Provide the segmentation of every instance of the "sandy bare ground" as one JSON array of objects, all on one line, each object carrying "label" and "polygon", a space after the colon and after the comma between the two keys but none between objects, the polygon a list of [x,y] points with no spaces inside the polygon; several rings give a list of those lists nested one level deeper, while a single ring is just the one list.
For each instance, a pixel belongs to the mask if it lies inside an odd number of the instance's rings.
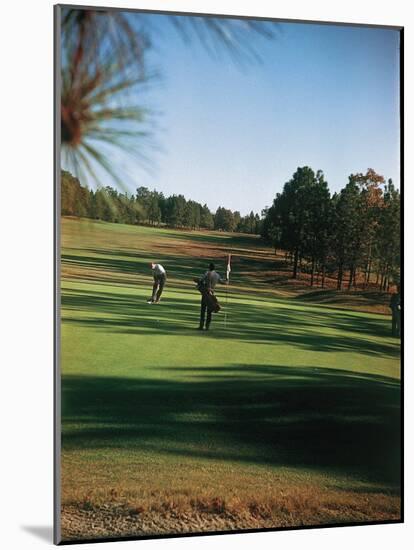
[{"label": "sandy bare ground", "polygon": [[354,502],[353,506],[320,506],[318,510],[316,505],[306,510],[291,510],[282,508],[278,510],[267,510],[255,505],[248,510],[235,511],[231,510],[209,511],[195,510],[141,510],[128,505],[115,503],[84,507],[76,505],[63,505],[62,510],[62,537],[64,541],[100,538],[110,538],[210,532],[271,528],[295,527],[317,525],[341,524],[373,521],[400,520],[399,497],[376,500],[376,506],[372,508],[368,498],[361,495],[360,502]]}]

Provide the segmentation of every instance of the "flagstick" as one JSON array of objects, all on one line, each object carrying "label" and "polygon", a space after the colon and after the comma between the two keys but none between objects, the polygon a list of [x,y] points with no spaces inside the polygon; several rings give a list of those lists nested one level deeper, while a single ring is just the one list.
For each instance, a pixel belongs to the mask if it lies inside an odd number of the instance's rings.
[{"label": "flagstick", "polygon": [[225,330],[227,327],[227,313],[228,295],[228,282],[226,285],[226,304],[224,318],[224,324]]},{"label": "flagstick", "polygon": [[226,302],[224,318],[224,324],[225,330],[227,327],[227,317],[228,297],[228,289],[230,274],[231,269],[230,265],[231,259],[231,254],[229,254],[227,259],[226,274],[227,281],[226,284]]}]

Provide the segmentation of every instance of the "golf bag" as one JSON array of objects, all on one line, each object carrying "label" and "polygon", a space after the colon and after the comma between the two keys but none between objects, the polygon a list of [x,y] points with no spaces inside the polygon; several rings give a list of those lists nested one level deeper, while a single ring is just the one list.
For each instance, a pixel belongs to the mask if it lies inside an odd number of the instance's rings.
[{"label": "golf bag", "polygon": [[204,296],[207,303],[207,309],[213,312],[214,313],[218,313],[221,309],[221,307],[216,297],[212,291],[207,291]]},{"label": "golf bag", "polygon": [[197,288],[202,295],[207,305],[207,309],[214,313],[218,313],[221,309],[221,307],[213,291],[208,288],[207,281],[202,278],[197,278],[193,280],[197,283]]}]

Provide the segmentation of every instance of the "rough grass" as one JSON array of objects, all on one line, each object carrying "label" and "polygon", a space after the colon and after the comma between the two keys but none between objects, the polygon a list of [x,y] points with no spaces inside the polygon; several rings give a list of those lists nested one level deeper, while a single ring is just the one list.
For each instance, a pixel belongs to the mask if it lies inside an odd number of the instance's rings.
[{"label": "rough grass", "polygon": [[[399,342],[390,336],[390,317],[371,312],[383,298],[350,297],[328,290],[320,294],[280,278],[282,260],[254,237],[210,232],[185,232],[71,219],[62,219],[62,522],[64,538],[251,528],[399,519],[400,413]],[[198,333],[199,296],[192,281],[212,258],[223,273],[226,253],[233,252],[232,275],[227,307],[224,290],[218,293],[225,310],[214,317],[211,333]],[[167,268],[168,280],[160,306],[145,304],[152,285],[148,263],[155,259]]]}]

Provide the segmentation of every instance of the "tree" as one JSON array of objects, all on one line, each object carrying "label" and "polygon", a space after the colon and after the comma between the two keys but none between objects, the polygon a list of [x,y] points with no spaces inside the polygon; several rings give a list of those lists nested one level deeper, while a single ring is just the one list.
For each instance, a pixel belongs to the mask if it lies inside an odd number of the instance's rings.
[{"label": "tree", "polygon": [[249,233],[253,234],[255,231],[256,224],[255,215],[253,211],[251,211],[249,215],[248,220]]},{"label": "tree", "polygon": [[369,168],[366,173],[351,174],[347,185],[335,199],[335,215],[334,220],[335,234],[333,240],[333,248],[336,257],[338,269],[338,280],[337,285],[338,289],[342,288],[345,268],[349,270],[348,290],[356,285],[356,277],[358,268],[362,268],[364,272],[364,287],[369,281],[372,262],[373,245],[379,218],[379,214],[383,200],[381,186],[385,178]]},{"label": "tree", "polygon": [[339,195],[335,194],[333,198],[334,208],[334,226],[335,230],[332,239],[332,249],[336,263],[338,272],[337,279],[337,285],[338,291],[342,289],[343,280],[345,269],[349,266],[350,276],[350,285],[352,281],[353,270],[360,253],[360,221],[358,217],[360,210],[360,196],[357,184],[351,178],[345,188],[340,191]]},{"label": "tree", "polygon": [[234,213],[233,211],[233,218],[234,228],[236,231],[240,231],[240,229],[241,215],[239,211],[235,211]]},{"label": "tree", "polygon": [[378,265],[378,272],[381,277],[380,286],[381,290],[387,290],[390,282],[397,284],[400,282],[400,249],[401,245],[400,226],[400,193],[394,186],[392,180],[388,180],[388,184],[385,187],[383,199],[383,206],[380,211],[379,216],[379,222],[376,230],[373,249],[373,255],[375,255]]},{"label": "tree", "polygon": [[274,247],[279,246],[289,252],[293,255],[293,270],[292,277],[297,279],[299,264],[306,249],[306,230],[309,225],[309,198],[312,187],[317,181],[315,174],[311,168],[306,167],[299,167],[293,175],[292,179],[285,183],[282,193],[278,193],[275,198],[272,206],[268,211],[267,215],[269,218],[265,224],[267,234],[272,236]]},{"label": "tree", "polygon": [[208,229],[213,229],[214,227],[214,219],[213,215],[206,204],[204,204],[201,209],[200,218],[200,223],[201,227]]},{"label": "tree", "polygon": [[356,274],[356,269],[360,266],[364,271],[364,288],[369,282],[372,266],[373,247],[375,236],[379,221],[380,211],[383,205],[383,192],[380,186],[385,182],[384,177],[376,173],[373,169],[369,168],[365,174],[359,173],[350,175],[350,179],[358,185],[360,192],[360,198],[359,211],[356,215],[360,222],[358,234],[359,256],[355,262],[353,277],[350,273],[350,285],[355,280]]},{"label": "tree", "polygon": [[183,225],[186,227],[191,228],[195,228],[197,225],[197,212],[196,205],[197,204],[190,200],[186,203],[184,210],[183,221]]},{"label": "tree", "polygon": [[91,196],[89,190],[81,185],[78,179],[66,171],[62,171],[61,178],[61,211],[62,215],[80,216],[81,217],[88,216],[91,208]]},{"label": "tree", "polygon": [[261,220],[259,214],[256,213],[254,216],[255,220],[254,234],[259,235],[260,235],[261,231]]},{"label": "tree", "polygon": [[161,220],[161,210],[159,204],[159,198],[158,194],[155,190],[150,193],[147,209],[148,219],[150,224],[154,225],[156,223],[158,224]]},{"label": "tree", "polygon": [[140,216],[139,221],[145,221],[149,219],[150,197],[150,190],[146,187],[142,186],[136,189],[136,201],[140,208]]},{"label": "tree", "polygon": [[323,171],[319,170],[314,178],[309,181],[305,200],[304,219],[304,228],[303,251],[304,256],[310,261],[311,267],[311,287],[314,283],[315,268],[322,271],[322,286],[324,286],[326,263],[329,247],[329,241],[332,218],[330,194],[327,183],[324,179]]},{"label": "tree", "polygon": [[267,241],[271,242],[275,250],[275,255],[277,252],[277,248],[281,246],[282,240],[282,222],[278,208],[280,202],[279,198],[280,196],[279,192],[276,197],[272,206],[268,208],[262,209],[262,217],[263,219],[261,227],[261,236]]},{"label": "tree", "polygon": [[182,227],[184,224],[184,217],[185,213],[186,201],[183,195],[173,195],[166,200],[166,220],[167,224],[173,227]]},{"label": "tree", "polygon": [[224,208],[223,207],[219,207],[216,212],[214,219],[214,228],[219,230],[228,231],[230,232],[234,230],[234,220],[232,211]]}]

